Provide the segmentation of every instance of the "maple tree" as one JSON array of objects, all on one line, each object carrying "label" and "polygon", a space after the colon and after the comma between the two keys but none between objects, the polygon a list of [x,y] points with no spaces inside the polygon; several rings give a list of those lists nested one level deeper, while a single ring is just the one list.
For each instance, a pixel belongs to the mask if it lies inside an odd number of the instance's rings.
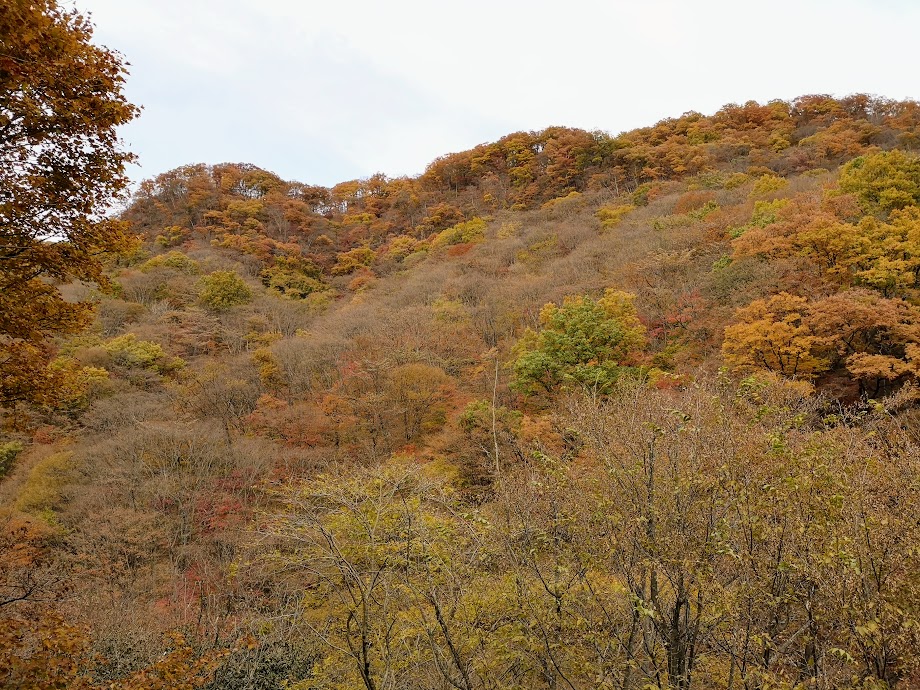
[{"label": "maple tree", "polygon": [[0,59],[0,361],[4,371],[0,400],[5,403],[48,396],[56,378],[44,368],[52,355],[48,342],[50,335],[77,331],[89,318],[89,304],[65,302],[51,281],[82,280],[107,285],[99,255],[128,245],[124,223],[103,217],[115,195],[125,186],[124,166],[132,157],[120,149],[116,128],[132,119],[139,111],[122,96],[125,69],[120,57],[91,43],[92,24],[75,10],[63,10],[52,0],[6,2],[0,23],[0,41],[4,46]]}]

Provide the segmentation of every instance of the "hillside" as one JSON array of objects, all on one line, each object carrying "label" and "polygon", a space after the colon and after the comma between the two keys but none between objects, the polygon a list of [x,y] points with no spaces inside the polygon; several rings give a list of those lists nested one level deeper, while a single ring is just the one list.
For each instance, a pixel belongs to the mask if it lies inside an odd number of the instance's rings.
[{"label": "hillside", "polygon": [[107,265],[112,291],[81,282],[60,286],[69,300],[95,303],[92,327],[55,345],[67,386],[44,405],[22,403],[4,413],[0,452],[0,675],[15,687],[114,687],[303,688],[919,688],[920,424],[916,407],[920,346],[920,104],[856,95],[840,99],[815,94],[784,103],[728,105],[713,115],[691,113],[617,136],[558,127],[517,134],[437,159],[417,178],[372,177],[324,187],[288,181],[250,164],[188,165],[143,182],[122,215],[139,241]]}]

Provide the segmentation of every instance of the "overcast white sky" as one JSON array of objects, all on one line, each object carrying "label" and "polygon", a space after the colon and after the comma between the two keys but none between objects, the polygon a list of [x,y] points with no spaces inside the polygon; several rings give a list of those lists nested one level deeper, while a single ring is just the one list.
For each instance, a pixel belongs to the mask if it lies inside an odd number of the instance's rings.
[{"label": "overcast white sky", "polygon": [[564,125],[618,133],[692,110],[710,114],[726,103],[794,97],[802,94],[867,92],[899,99],[920,97],[918,46],[920,0],[773,0],[762,2],[731,0],[556,0],[466,0],[451,2],[396,0],[262,0],[61,0],[93,15],[97,41],[122,53],[131,65],[126,94],[145,111],[124,130],[124,139],[141,160],[131,177],[145,178],[187,163],[249,162],[289,179],[327,185],[380,172],[393,176],[420,173],[433,158],[517,131]]}]

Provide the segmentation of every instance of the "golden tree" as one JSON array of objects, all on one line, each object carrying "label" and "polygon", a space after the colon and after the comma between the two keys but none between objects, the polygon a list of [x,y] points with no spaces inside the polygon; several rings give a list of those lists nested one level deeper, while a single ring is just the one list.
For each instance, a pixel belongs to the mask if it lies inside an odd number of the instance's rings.
[{"label": "golden tree", "polygon": [[56,377],[45,368],[52,354],[48,339],[54,334],[73,332],[84,326],[91,308],[87,303],[67,303],[53,282],[82,280],[106,286],[99,255],[123,247],[129,241],[123,224],[105,217],[106,210],[127,181],[123,168],[132,156],[121,150],[116,129],[135,117],[139,109],[127,102],[122,93],[125,68],[118,54],[91,44],[92,26],[87,18],[75,11],[62,9],[52,0],[8,0],[0,14],[0,190],[0,365],[5,373],[0,386],[0,404],[48,398]]},{"label": "golden tree", "polygon": [[813,333],[807,321],[808,309],[807,299],[783,292],[766,299],[756,300],[736,313],[736,323],[726,327],[723,354],[727,363],[734,367],[744,369],[765,369],[789,376],[808,377],[825,369],[827,363],[812,354],[819,343],[819,338]]}]

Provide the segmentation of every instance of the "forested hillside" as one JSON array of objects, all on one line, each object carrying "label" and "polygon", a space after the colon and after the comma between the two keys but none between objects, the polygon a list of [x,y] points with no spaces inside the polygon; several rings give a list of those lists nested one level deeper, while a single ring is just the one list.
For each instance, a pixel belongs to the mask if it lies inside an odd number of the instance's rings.
[{"label": "forested hillside", "polygon": [[326,187],[285,180],[251,164],[195,164],[144,181],[120,215],[130,239],[106,259],[104,275],[57,282],[68,303],[92,303],[92,323],[56,338],[45,378],[4,373],[0,479],[0,685],[13,688],[442,689],[476,690],[626,688],[920,688],[920,394],[920,103],[814,95],[786,101],[726,106],[713,115],[691,113],[617,136],[560,127],[519,133],[435,160],[418,178],[373,177]]}]

